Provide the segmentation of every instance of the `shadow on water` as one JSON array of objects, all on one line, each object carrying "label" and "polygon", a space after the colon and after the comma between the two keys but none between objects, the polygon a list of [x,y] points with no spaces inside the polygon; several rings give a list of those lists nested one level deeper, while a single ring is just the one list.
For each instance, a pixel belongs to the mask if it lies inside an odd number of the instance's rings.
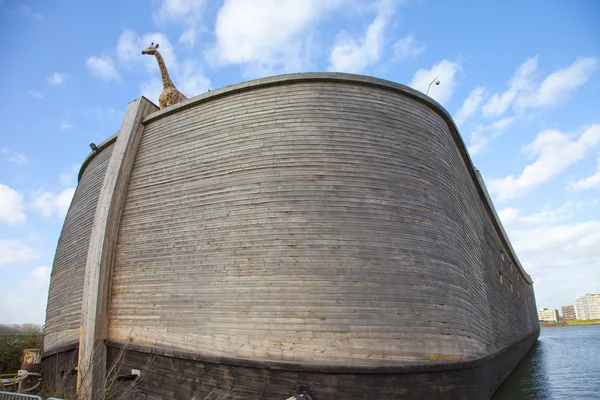
[{"label": "shadow on water", "polygon": [[547,328],[542,328],[540,338],[494,395],[491,400],[563,400],[600,399],[600,368],[598,367],[600,358],[600,325],[590,326]]},{"label": "shadow on water", "polygon": [[548,387],[547,380],[547,372],[544,360],[544,343],[538,340],[530,350],[512,373],[493,396],[491,400],[545,400],[551,398],[546,389]]}]

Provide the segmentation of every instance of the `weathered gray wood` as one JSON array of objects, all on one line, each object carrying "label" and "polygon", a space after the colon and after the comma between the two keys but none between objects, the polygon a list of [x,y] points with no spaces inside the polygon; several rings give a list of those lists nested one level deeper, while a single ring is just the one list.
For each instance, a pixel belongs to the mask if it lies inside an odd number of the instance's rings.
[{"label": "weathered gray wood", "polygon": [[[510,349],[510,362],[494,382],[496,387],[537,334],[538,328],[532,285],[512,249],[483,184],[448,113],[431,99],[399,84],[366,77],[324,73],[272,77],[220,89],[147,116],[142,140],[139,114],[135,123],[128,111],[123,127],[132,136],[120,142],[121,152],[111,158],[100,198],[73,202],[80,207],[98,203],[89,247],[81,325],[80,380],[85,396],[102,389],[106,355],[105,339],[142,346],[154,354],[189,354],[193,360],[221,360],[232,365],[245,365],[247,359],[275,372],[280,366],[300,371],[335,371],[337,366],[355,371],[432,370],[445,363],[470,363]],[[59,348],[74,337],[72,323],[81,317],[55,294],[69,284],[66,298],[80,302],[82,281],[58,270],[55,263],[48,313],[47,342]],[[102,153],[90,159],[80,182],[81,191],[88,182],[86,176]],[[56,253],[82,249],[64,239]],[[214,375],[227,374],[234,367],[218,366]]]},{"label": "weathered gray wood", "polygon": [[64,222],[54,259],[48,298],[46,319],[44,331],[44,351],[48,352],[55,348],[78,342],[80,330],[81,312],[81,306],[86,259],[95,211],[107,166],[112,152],[112,145],[100,147],[99,153],[89,159],[86,168],[82,168],[78,185]]},{"label": "weathered gray wood", "polygon": [[[242,84],[169,111],[161,111],[149,117],[133,170],[116,242],[109,338],[218,356],[313,364],[336,363],[358,366],[375,366],[477,359],[538,330],[532,288],[522,270],[510,268],[510,260],[518,264],[497,223],[453,124],[437,105],[404,88],[349,76],[339,79],[304,79],[295,76],[272,78],[278,85]],[[498,282],[499,271],[520,290],[520,296]]]},{"label": "weathered gray wood", "polygon": [[233,400],[260,399],[285,399],[305,389],[314,399],[413,400],[457,400],[470,399],[485,400],[489,398],[536,340],[538,336],[534,333],[483,359],[423,365],[396,365],[383,368],[357,368],[340,363],[332,365],[292,365],[281,363],[275,365],[257,360],[210,358],[191,352],[176,351],[128,343],[108,342],[109,362],[116,363],[122,374],[127,374],[133,368],[143,368],[143,377],[136,387],[147,398],[191,399],[195,396],[203,399],[217,396]]},{"label": "weathered gray wood", "polygon": [[103,341],[107,338],[108,328],[108,313],[113,254],[116,232],[118,228],[124,196],[126,191],[132,166],[143,130],[142,119],[151,112],[156,111],[157,107],[146,99],[141,97],[130,103],[126,113],[109,161],[94,217],[94,222],[90,237],[86,266],[81,314],[81,331],[79,343],[78,393],[81,398],[101,398],[104,388],[106,350]]}]

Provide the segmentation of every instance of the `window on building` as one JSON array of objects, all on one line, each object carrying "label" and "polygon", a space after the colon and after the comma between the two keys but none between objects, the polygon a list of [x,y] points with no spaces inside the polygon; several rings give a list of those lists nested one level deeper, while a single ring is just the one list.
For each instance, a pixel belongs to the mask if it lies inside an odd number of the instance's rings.
[{"label": "window on building", "polygon": [[514,288],[512,282],[510,282],[511,293],[514,293]]},{"label": "window on building", "polygon": [[504,263],[505,259],[504,253],[502,250],[501,252],[501,259]]},{"label": "window on building", "polygon": [[503,286],[504,285],[503,280],[503,276],[501,272],[499,272],[499,276],[500,284]]}]

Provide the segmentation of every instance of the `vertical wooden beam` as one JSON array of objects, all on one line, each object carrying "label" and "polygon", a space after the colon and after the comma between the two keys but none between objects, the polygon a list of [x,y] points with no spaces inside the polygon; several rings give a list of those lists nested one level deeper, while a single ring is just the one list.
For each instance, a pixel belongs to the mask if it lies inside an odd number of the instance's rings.
[{"label": "vertical wooden beam", "polygon": [[113,256],[122,208],[131,172],[143,130],[142,120],[147,115],[158,110],[158,107],[142,96],[129,104],[108,166],[96,209],[87,258],[83,290],[82,313],[80,329],[78,372],[78,394],[80,399],[103,398],[104,385],[106,374],[106,350],[105,341],[108,336],[109,309]]}]

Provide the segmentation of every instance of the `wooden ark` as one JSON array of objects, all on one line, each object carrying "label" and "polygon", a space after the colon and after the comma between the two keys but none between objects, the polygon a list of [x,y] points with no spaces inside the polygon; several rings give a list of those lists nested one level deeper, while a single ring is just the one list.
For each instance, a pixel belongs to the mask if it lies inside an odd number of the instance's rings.
[{"label": "wooden ark", "polygon": [[314,400],[342,398],[363,399],[407,398],[488,399],[537,339],[539,332],[532,282],[517,259],[482,182],[448,113],[437,102],[406,86],[370,77],[333,73],[307,73],[265,78],[215,90],[160,111],[144,97],[129,104],[121,130],[87,157],[58,243],[49,292],[44,348],[44,365],[79,350],[79,392],[91,399],[104,388],[108,369],[117,362],[117,371],[141,370],[137,398],[204,398],[210,393],[229,393],[227,399],[285,399],[306,390]]}]

